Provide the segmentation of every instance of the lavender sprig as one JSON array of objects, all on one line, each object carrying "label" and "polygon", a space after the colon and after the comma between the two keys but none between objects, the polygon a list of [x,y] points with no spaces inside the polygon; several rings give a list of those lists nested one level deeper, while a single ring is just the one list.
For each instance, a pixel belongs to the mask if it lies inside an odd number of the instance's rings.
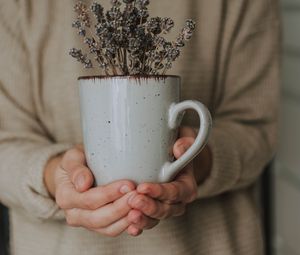
[{"label": "lavender sprig", "polygon": [[70,55],[76,59],[77,59],[77,61],[82,63],[82,65],[83,63],[85,68],[92,68],[93,66],[91,60],[87,58],[87,55],[82,53],[81,50],[80,50],[73,48],[72,48],[69,53]]},{"label": "lavender sprig", "polygon": [[[187,20],[185,25],[181,32],[173,42],[167,41],[163,36],[171,31],[174,26],[174,22],[171,18],[149,17],[148,7],[151,2],[148,0],[111,0],[111,8],[105,11],[101,4],[97,2],[93,2],[89,8],[83,2],[78,2],[74,7],[77,17],[72,26],[77,29],[79,35],[83,37],[83,41],[88,49],[87,55],[80,50],[73,48],[70,50],[69,54],[83,64],[85,68],[91,68],[97,65],[107,75],[158,75],[165,74],[172,66],[173,62],[177,60],[180,55],[181,48],[185,46],[186,41],[190,40],[195,29],[195,22],[191,20]],[[93,55],[92,59],[88,58],[88,55]]]}]

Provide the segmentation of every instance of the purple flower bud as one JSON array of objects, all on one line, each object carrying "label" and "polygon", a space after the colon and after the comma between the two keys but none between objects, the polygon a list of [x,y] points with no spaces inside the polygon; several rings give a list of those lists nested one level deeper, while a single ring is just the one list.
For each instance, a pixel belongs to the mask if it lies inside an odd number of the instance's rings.
[{"label": "purple flower bud", "polygon": [[144,8],[150,4],[150,1],[148,0],[138,0],[136,1],[138,5],[142,8]]},{"label": "purple flower bud", "polygon": [[91,10],[94,14],[97,20],[97,22],[100,22],[103,17],[103,13],[104,9],[103,8],[99,3],[95,2],[91,5]]},{"label": "purple flower bud", "polygon": [[116,7],[120,7],[122,5],[120,1],[118,0],[111,0],[111,4]]},{"label": "purple flower bud", "polygon": [[186,27],[187,27],[191,30],[195,30],[196,26],[196,22],[190,19],[189,19],[187,20],[186,21]]},{"label": "purple flower bud", "polygon": [[149,32],[155,34],[160,34],[162,31],[162,23],[161,18],[157,17],[153,18],[152,18],[146,23],[146,27]]},{"label": "purple flower bud", "polygon": [[76,21],[72,23],[72,27],[79,29],[81,26],[81,22],[78,20],[76,20]]},{"label": "purple flower bud", "polygon": [[164,33],[166,33],[170,32],[170,31],[174,26],[174,21],[170,18],[163,18],[161,24],[162,29]]},{"label": "purple flower bud", "polygon": [[169,61],[174,61],[178,58],[180,54],[180,50],[176,48],[173,48],[168,51],[168,55],[167,57]]},{"label": "purple flower bud", "polygon": [[78,32],[79,35],[84,37],[86,34],[86,30],[82,28],[80,28]]},{"label": "purple flower bud", "polygon": [[[82,2],[78,2],[75,6],[75,11],[77,14],[77,19],[72,23],[72,27],[77,28],[79,35],[83,36],[83,41],[88,47],[89,53],[100,68],[102,68],[106,75],[118,74],[129,75],[139,74],[148,75],[156,75],[163,74],[172,67],[172,63],[180,56],[180,50],[191,37],[195,28],[195,22],[191,20],[187,20],[184,27],[174,42],[167,41],[164,37],[159,36],[161,33],[166,34],[174,27],[174,22],[171,18],[149,17],[148,5],[150,4],[150,0],[111,0],[111,8],[104,12],[103,6],[95,1],[88,7]],[[69,54],[83,64],[85,68],[92,68],[94,63],[80,50],[74,48],[70,50]],[[90,14],[93,14],[94,19],[90,19]]]},{"label": "purple flower bud", "polygon": [[84,66],[87,70],[89,68],[93,68],[93,66],[91,60],[87,60],[84,62]]}]

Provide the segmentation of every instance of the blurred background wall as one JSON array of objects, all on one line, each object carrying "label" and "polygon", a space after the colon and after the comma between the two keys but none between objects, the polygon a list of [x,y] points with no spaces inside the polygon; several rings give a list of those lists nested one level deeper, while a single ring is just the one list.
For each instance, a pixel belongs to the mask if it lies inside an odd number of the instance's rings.
[{"label": "blurred background wall", "polygon": [[273,177],[273,189],[274,193],[273,200],[273,211],[274,215],[273,220],[273,255],[300,255],[300,83],[300,0],[281,0],[281,5],[283,24],[283,78],[282,101],[282,116],[279,151],[275,163],[275,167]]}]

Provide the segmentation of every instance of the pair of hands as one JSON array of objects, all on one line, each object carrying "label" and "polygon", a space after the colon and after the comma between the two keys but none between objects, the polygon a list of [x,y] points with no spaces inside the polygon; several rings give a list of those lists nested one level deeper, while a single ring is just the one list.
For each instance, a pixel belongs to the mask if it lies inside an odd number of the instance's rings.
[{"label": "pair of hands", "polygon": [[[67,223],[71,226],[78,227],[82,227],[108,236],[115,237],[126,231],[130,235],[135,236],[139,235],[146,229],[150,229],[154,227],[162,220],[167,218],[184,214],[186,205],[195,200],[197,192],[197,182],[194,174],[193,163],[188,164],[172,183],[160,184],[145,183],[137,186],[132,182],[125,180],[115,182],[104,186],[96,187],[92,187],[94,180],[92,173],[87,167],[84,152],[82,146],[77,146],[67,152],[62,156],[54,159],[47,164],[45,171],[45,183],[50,193],[55,199],[59,207],[64,210]],[[173,151],[175,158],[179,158],[193,143],[197,133],[191,128],[186,127],[180,129],[180,137],[176,142],[174,146]]]}]

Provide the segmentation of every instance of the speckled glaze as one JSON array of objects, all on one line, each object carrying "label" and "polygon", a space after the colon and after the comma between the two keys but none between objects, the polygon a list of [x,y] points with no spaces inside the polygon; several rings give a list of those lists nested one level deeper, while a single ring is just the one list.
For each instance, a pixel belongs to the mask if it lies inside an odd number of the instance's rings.
[{"label": "speckled glaze", "polygon": [[[117,180],[126,179],[139,183],[148,182],[168,182],[189,162],[197,155],[206,143],[211,125],[211,117],[205,106],[198,101],[186,101],[179,103],[180,95],[180,78],[175,76],[143,77],[118,76],[114,77],[102,77],[79,77],[79,84],[82,126],[83,132],[84,144],[87,162],[95,177],[97,185],[103,185]],[[186,109],[193,109],[197,111],[200,117],[200,130],[195,142],[191,148],[179,159],[173,162],[172,149],[177,137],[178,128]]]}]

